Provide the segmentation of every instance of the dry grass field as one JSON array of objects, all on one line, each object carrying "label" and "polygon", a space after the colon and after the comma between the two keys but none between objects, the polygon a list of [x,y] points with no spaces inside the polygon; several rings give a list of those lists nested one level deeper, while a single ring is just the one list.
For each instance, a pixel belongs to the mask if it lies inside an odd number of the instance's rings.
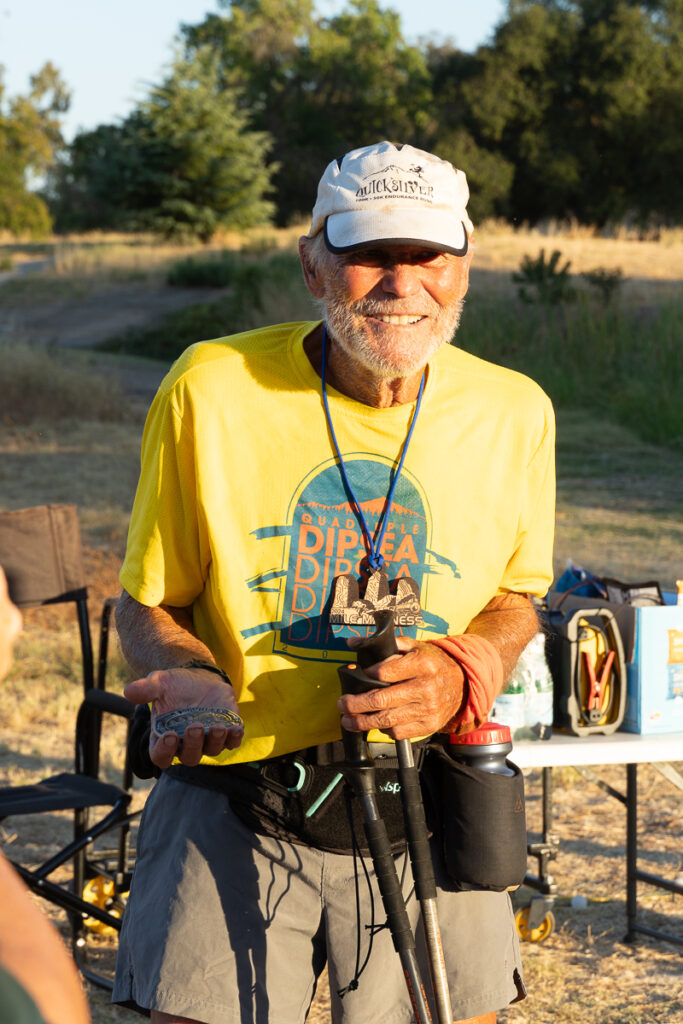
[{"label": "dry grass field", "polygon": [[[680,947],[642,937],[633,945],[624,945],[625,917],[624,808],[571,769],[554,770],[556,827],[561,849],[552,869],[560,892],[555,909],[557,927],[545,943],[524,943],[529,999],[498,1015],[507,1024],[679,1024],[683,1021],[683,966]],[[73,502],[79,506],[94,623],[104,597],[118,590],[117,576],[137,474],[140,437],[150,383],[159,378],[164,367],[59,350],[49,356],[76,376],[82,399],[66,412],[50,404],[50,389],[38,380],[46,365],[33,364],[30,373],[38,414],[20,422],[0,401],[0,509],[18,508],[48,502]],[[613,424],[598,410],[593,413],[563,411],[558,418],[558,500],[556,570],[561,573],[568,558],[608,575],[631,580],[658,579],[669,589],[683,572],[683,453],[639,441],[636,432]],[[69,767],[72,759],[72,723],[78,700],[75,631],[60,610],[29,611],[0,709],[0,783],[13,784]],[[577,271],[620,266],[639,302],[682,290],[683,240],[677,236],[656,241],[513,233],[492,224],[479,232],[474,288],[511,289],[510,274],[524,254],[559,248]],[[113,257],[110,239],[71,240],[54,269],[35,278],[16,278],[19,301],[33,307],[47,302],[77,315],[85,296],[103,296],[129,274],[161,277],[161,268],[179,252],[161,253],[150,244],[141,260],[128,239],[118,239]],[[683,875],[682,795],[650,765],[641,770],[641,867],[673,879]],[[27,863],[69,834],[69,820],[56,814],[47,822],[0,822],[0,842],[5,852]],[[638,898],[645,922],[683,937],[683,905],[678,897],[641,885]],[[104,992],[89,989],[93,1020],[98,1024],[139,1020],[134,1013],[110,1007]],[[540,830],[540,787],[538,773],[528,774],[529,829]],[[115,731],[106,734],[104,753],[105,770],[115,779],[122,736]],[[324,984],[309,1017],[310,1024],[330,1024]],[[128,674],[116,650],[111,659],[110,686],[120,690]],[[105,393],[114,396],[118,410],[108,422],[96,418]],[[618,789],[624,788],[623,768],[604,768],[598,773]],[[98,961],[111,965],[114,945],[110,938],[99,939]],[[13,310],[6,281],[0,288],[0,311]],[[135,800],[142,804],[149,786],[139,783]],[[587,898],[584,910],[571,904],[576,894]],[[521,906],[531,895],[523,890],[514,897]],[[50,914],[61,929],[65,926],[60,914]]]},{"label": "dry grass field", "polygon": [[664,230],[658,237],[640,237],[635,233],[624,230],[609,238],[588,227],[550,224],[530,230],[514,231],[504,222],[487,221],[474,233],[477,245],[476,262],[482,268],[509,271],[517,267],[524,255],[535,256],[541,247],[548,251],[560,248],[564,258],[571,260],[572,272],[580,273],[601,265],[610,269],[620,268],[629,279],[680,281],[680,258],[683,253],[683,229]]}]

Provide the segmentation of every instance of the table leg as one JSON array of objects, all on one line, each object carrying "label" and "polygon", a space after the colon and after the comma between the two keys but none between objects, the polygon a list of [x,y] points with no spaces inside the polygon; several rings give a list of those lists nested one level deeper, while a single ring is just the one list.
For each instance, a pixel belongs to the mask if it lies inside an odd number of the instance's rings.
[{"label": "table leg", "polygon": [[627,817],[626,840],[626,894],[627,932],[624,938],[625,942],[635,942],[635,929],[637,909],[637,803],[638,799],[637,788],[637,763],[628,763],[626,767],[626,799]]},{"label": "table leg", "polygon": [[646,926],[637,922],[637,885],[639,881],[678,895],[683,895],[683,886],[675,881],[669,881],[661,876],[637,869],[637,861],[638,835],[637,837],[638,814],[637,763],[626,764],[627,779],[627,791],[626,795],[627,813],[627,846],[626,850],[627,870],[627,932],[624,938],[624,942],[634,942],[638,933],[683,946],[683,939],[673,935]]},{"label": "table leg", "polygon": [[550,921],[546,934],[550,934],[554,926],[554,920],[551,912],[557,892],[557,886],[549,868],[550,863],[557,855],[560,838],[552,833],[553,811],[553,780],[551,767],[543,767],[542,772],[542,834],[539,842],[527,844],[528,854],[536,858],[538,866],[538,876],[527,873],[525,880],[526,885],[536,890],[540,895],[531,898],[525,929],[529,936],[540,930]]}]

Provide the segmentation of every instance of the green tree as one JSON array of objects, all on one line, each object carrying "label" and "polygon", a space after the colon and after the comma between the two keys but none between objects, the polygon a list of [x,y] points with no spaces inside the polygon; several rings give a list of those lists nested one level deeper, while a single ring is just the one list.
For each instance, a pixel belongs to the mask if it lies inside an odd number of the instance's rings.
[{"label": "green tree", "polygon": [[6,99],[0,71],[0,228],[18,234],[42,236],[50,232],[52,222],[45,202],[28,187],[30,178],[44,174],[53,163],[63,142],[60,125],[60,117],[68,108],[70,96],[59,74],[52,64],[47,63],[38,73],[30,78],[30,89],[27,95]]},{"label": "green tree", "polygon": [[204,48],[214,53],[219,60],[225,84],[239,87],[246,109],[266,117],[269,101],[296,78],[300,51],[306,47],[315,22],[313,0],[218,0],[218,4],[227,14],[208,14],[198,26],[182,25],[181,33],[190,54]]},{"label": "green tree", "polygon": [[177,59],[165,80],[119,125],[104,125],[75,137],[68,163],[61,167],[53,187],[59,227],[150,229],[169,238],[196,237],[206,242],[219,227],[240,229],[269,221],[274,206],[265,198],[273,169],[265,163],[270,142],[266,133],[250,130],[236,89],[224,86],[215,59],[203,48],[190,59]]},{"label": "green tree", "polygon": [[514,166],[502,153],[495,142],[491,143],[482,133],[469,105],[465,100],[463,85],[479,73],[481,65],[477,57],[458,50],[448,43],[439,45],[430,43],[426,54],[433,95],[433,120],[426,144],[428,149],[466,171],[471,196],[469,209],[475,224],[486,217],[503,216],[508,213],[508,199],[514,175]]},{"label": "green tree", "polygon": [[486,209],[533,222],[546,217],[572,217],[599,224],[628,217],[639,222],[677,220],[683,213],[683,190],[679,170],[682,155],[683,65],[681,30],[683,0],[652,0],[648,4],[629,0],[510,0],[505,18],[497,28],[490,46],[481,47],[469,61],[436,52],[430,62],[440,135],[454,147],[470,152],[475,170],[473,194],[476,201],[481,176]]},{"label": "green tree", "polygon": [[524,0],[511,0],[507,20],[498,27],[491,48],[482,48],[479,54],[479,74],[463,84],[463,95],[482,144],[499,152],[516,169],[510,187],[508,212],[520,219],[536,220],[545,215],[567,216],[569,201],[580,180],[579,153],[565,141],[568,120],[573,120],[566,112],[574,103],[571,69],[576,55],[576,20],[569,4],[549,4]]},{"label": "green tree", "polygon": [[136,111],[117,125],[99,125],[96,129],[78,132],[67,151],[48,175],[46,193],[57,231],[124,230],[131,227],[131,220],[139,210],[149,207],[155,200],[146,185],[150,164],[141,140],[145,127],[140,113]]},{"label": "green tree", "polygon": [[377,0],[352,0],[340,14],[328,19],[317,17],[309,0],[222,0],[226,15],[210,15],[198,26],[184,26],[183,33],[190,54],[198,46],[209,46],[218,57],[225,81],[239,84],[254,127],[269,132],[273,139],[273,156],[280,166],[275,179],[279,223],[285,223],[311,208],[316,186],[325,164],[349,149],[386,138],[418,144],[425,136],[431,119],[429,78],[423,54],[403,41],[398,14],[380,8]]},{"label": "green tree", "polygon": [[152,89],[149,99],[140,106],[142,147],[152,160],[147,176],[150,190],[158,194],[158,202],[144,214],[152,227],[166,235],[188,231],[206,241],[219,226],[240,229],[269,221],[274,206],[263,197],[269,189],[272,170],[265,162],[271,141],[266,133],[247,129],[247,114],[239,107],[235,89],[223,87],[217,61],[207,50],[200,50],[190,59],[177,61],[171,74],[162,85]]},{"label": "green tree", "polygon": [[[616,158],[613,162],[618,170],[619,199],[624,212],[634,212],[639,222],[660,224],[683,222],[683,180],[679,169],[683,166],[683,0],[666,0],[661,3],[650,2],[622,23],[621,42],[631,47],[631,71],[626,87],[615,97],[616,87],[606,99],[619,110],[618,129],[612,137]],[[647,23],[650,45],[643,45],[637,15]],[[628,154],[630,161],[622,159]]]}]

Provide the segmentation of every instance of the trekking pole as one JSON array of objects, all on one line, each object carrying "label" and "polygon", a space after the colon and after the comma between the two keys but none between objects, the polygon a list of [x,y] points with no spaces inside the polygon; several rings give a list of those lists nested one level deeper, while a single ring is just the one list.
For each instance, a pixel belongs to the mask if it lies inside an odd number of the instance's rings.
[{"label": "trekking pole", "polygon": [[[418,770],[415,765],[411,743],[408,739],[396,741],[404,819],[416,894],[420,906],[438,1024],[452,1024],[453,1016],[436,906],[436,886]],[[399,652],[395,641],[392,612],[384,611],[376,614],[377,632],[356,648],[358,665],[362,669]]]},{"label": "trekking pole", "polygon": [[[380,815],[377,803],[374,762],[369,752],[366,733],[350,732],[342,728],[345,762],[340,767],[349,779],[362,808],[365,834],[394,946],[399,956],[416,1022],[420,1024],[431,1024],[432,1020],[417,961],[415,941],[406,908],[385,824]],[[359,694],[382,685],[366,676],[360,667],[354,670],[342,665],[339,670],[343,693]],[[382,659],[381,655],[364,663],[368,665]]]}]

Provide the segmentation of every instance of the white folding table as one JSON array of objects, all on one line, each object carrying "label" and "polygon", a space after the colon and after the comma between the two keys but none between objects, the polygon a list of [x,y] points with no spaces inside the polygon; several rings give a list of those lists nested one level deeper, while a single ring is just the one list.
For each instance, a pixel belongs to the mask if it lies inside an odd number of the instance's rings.
[{"label": "white folding table", "polygon": [[[683,945],[683,939],[647,927],[637,922],[637,885],[639,881],[683,896],[683,885],[637,869],[637,842],[638,800],[637,772],[639,763],[651,763],[674,785],[683,791],[683,774],[673,763],[683,761],[683,732],[643,735],[617,731],[609,735],[592,734],[584,738],[554,733],[549,740],[515,742],[510,759],[521,768],[541,768],[543,772],[543,834],[541,843],[529,843],[528,853],[538,859],[539,876],[527,875],[526,883],[540,892],[543,898],[531,903],[528,922],[529,929],[533,930],[542,922],[556,896],[556,887],[547,865],[557,854],[559,840],[552,833],[552,766],[572,766],[626,806],[626,895],[627,929],[625,941],[634,942],[637,932]],[[624,764],[626,771],[626,790],[623,794],[600,779],[589,766],[611,765]]]}]

